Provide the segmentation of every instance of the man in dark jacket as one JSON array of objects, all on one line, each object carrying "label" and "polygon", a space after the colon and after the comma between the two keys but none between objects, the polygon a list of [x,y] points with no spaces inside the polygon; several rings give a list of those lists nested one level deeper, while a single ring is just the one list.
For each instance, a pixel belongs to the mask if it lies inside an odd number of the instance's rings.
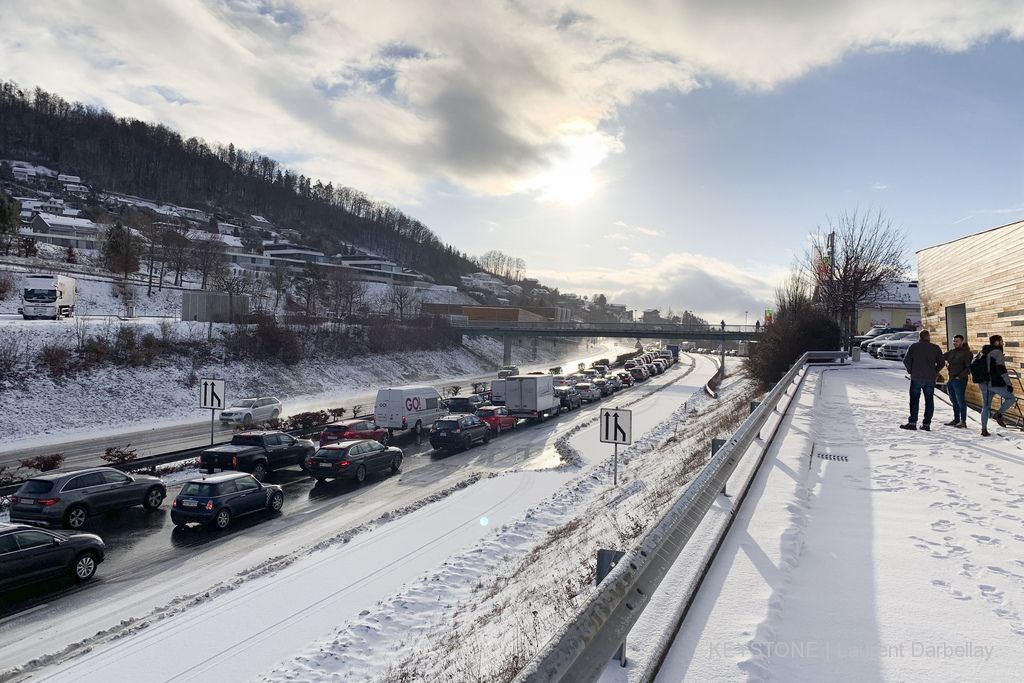
[{"label": "man in dark jacket", "polygon": [[945,365],[941,348],[930,342],[930,333],[926,330],[921,330],[918,341],[909,347],[904,359],[904,364],[911,378],[910,391],[910,417],[906,424],[900,425],[901,429],[916,430],[920,397],[923,391],[925,399],[925,409],[921,429],[930,432],[930,425],[934,410],[934,392],[936,380],[939,372]]},{"label": "man in dark jacket", "polygon": [[966,418],[967,412],[965,398],[966,385],[970,375],[969,367],[972,360],[972,353],[963,336],[958,334],[953,337],[953,348],[946,352],[943,357],[948,366],[948,374],[947,389],[954,413],[953,420],[945,425],[962,428],[966,428]]},{"label": "man in dark jacket", "polygon": [[994,415],[996,422],[1001,426],[1006,427],[1004,416],[1017,400],[1013,393],[1011,381],[1005,365],[1005,357],[1003,353],[1003,340],[1001,335],[991,335],[989,344],[984,346],[981,352],[986,361],[989,379],[979,384],[982,394],[982,409],[981,414],[982,436],[990,436],[987,427],[988,419],[990,414],[992,398],[997,395],[1001,398],[1000,409]]}]

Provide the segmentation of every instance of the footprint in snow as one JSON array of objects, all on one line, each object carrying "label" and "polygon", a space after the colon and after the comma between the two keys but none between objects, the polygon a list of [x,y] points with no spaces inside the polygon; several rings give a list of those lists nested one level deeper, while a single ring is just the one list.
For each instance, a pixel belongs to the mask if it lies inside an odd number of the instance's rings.
[{"label": "footprint in snow", "polygon": [[980,545],[991,546],[1000,546],[1001,542],[998,538],[994,538],[989,536],[973,534],[969,535]]},{"label": "footprint in snow", "polygon": [[971,600],[972,598],[968,595],[957,589],[955,589],[946,581],[938,579],[931,580],[933,585],[947,593],[956,600]]},{"label": "footprint in snow", "polygon": [[940,519],[932,524],[931,527],[934,531],[943,532],[948,531],[954,527],[953,523],[948,520]]}]

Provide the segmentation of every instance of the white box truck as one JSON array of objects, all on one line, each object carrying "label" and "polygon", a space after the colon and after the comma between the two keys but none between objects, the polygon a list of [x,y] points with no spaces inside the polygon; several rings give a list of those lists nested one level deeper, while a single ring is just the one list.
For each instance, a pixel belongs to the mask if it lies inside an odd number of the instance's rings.
[{"label": "white box truck", "polygon": [[505,390],[506,380],[502,379],[491,381],[491,403],[494,405],[505,405]]},{"label": "white box truck", "polygon": [[55,320],[74,315],[76,299],[76,284],[74,279],[63,275],[47,274],[28,274],[23,277],[22,304],[18,312],[22,314],[24,319],[47,318]]},{"label": "white box truck", "polygon": [[560,400],[555,395],[551,375],[517,375],[505,378],[505,406],[513,416],[534,420],[543,421],[560,413]]},{"label": "white box truck", "polygon": [[380,389],[377,394],[374,411],[374,421],[380,427],[388,429],[391,435],[396,430],[412,429],[418,434],[432,425],[434,421],[447,414],[441,395],[435,388],[428,386],[403,386],[391,388]]}]

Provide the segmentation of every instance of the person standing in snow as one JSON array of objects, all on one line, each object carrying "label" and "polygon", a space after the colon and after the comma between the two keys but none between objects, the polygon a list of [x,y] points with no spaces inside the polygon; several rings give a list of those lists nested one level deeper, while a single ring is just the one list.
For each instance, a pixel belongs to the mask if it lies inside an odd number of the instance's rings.
[{"label": "person standing in snow", "polygon": [[982,426],[981,436],[986,437],[991,435],[987,430],[988,419],[990,415],[992,398],[997,395],[1001,398],[1000,408],[993,416],[996,422],[1001,426],[1006,426],[1004,417],[1008,410],[1015,404],[1017,399],[1013,394],[1011,380],[1006,368],[1003,350],[1003,338],[999,335],[991,335],[990,343],[982,348],[981,354],[984,359],[988,373],[988,381],[979,383],[982,395],[981,427]]},{"label": "person standing in snow", "polygon": [[946,352],[943,357],[948,367],[948,375],[947,388],[954,413],[953,420],[945,425],[961,428],[966,428],[966,420],[967,410],[965,398],[965,393],[968,379],[970,375],[969,367],[971,363],[973,355],[963,336],[958,334],[953,337],[953,348]]},{"label": "person standing in snow", "polygon": [[930,333],[926,330],[922,330],[918,341],[910,346],[904,359],[904,364],[911,379],[909,400],[910,404],[910,414],[908,422],[899,426],[903,430],[917,430],[917,425],[920,397],[923,392],[925,400],[925,409],[921,429],[930,432],[930,425],[934,410],[934,390],[938,374],[945,365],[941,348],[937,345],[930,342]]}]

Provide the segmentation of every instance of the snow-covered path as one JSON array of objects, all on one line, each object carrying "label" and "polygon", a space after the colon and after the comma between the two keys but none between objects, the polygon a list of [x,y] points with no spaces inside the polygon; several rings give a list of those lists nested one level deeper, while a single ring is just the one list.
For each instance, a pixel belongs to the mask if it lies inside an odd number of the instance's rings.
[{"label": "snow-covered path", "polygon": [[[159,619],[107,643],[97,643],[92,650],[40,674],[45,680],[187,680],[204,677],[235,681],[258,675],[318,642],[328,645],[338,626],[357,622],[370,613],[385,621],[403,617],[380,608],[387,598],[411,583],[417,586],[443,574],[449,581],[453,575],[440,569],[455,556],[470,557],[480,541],[517,519],[581,474],[576,468],[530,472],[538,463],[526,463],[522,471],[511,472],[480,482],[343,544],[335,544],[314,552],[279,571],[272,572]],[[634,405],[634,439],[661,423],[715,371],[711,360],[697,357],[695,371],[682,380]],[[602,462],[611,454],[608,445],[597,446],[596,424],[570,439],[588,464]],[[378,662],[368,662],[359,676],[385,675],[389,643],[379,642]],[[426,600],[410,603],[405,618],[428,618],[431,602]],[[687,371],[682,362],[663,378],[668,383]],[[629,402],[646,392],[642,387],[621,397]]]},{"label": "snow-covered path", "polygon": [[1024,451],[1019,433],[1001,430],[991,439],[981,439],[975,420],[966,431],[942,426],[952,411],[938,396],[934,432],[905,433],[896,428],[906,413],[907,384],[902,369],[855,367],[811,371],[705,581],[661,671],[658,681],[746,679],[757,680],[1019,680],[1024,661]]}]

